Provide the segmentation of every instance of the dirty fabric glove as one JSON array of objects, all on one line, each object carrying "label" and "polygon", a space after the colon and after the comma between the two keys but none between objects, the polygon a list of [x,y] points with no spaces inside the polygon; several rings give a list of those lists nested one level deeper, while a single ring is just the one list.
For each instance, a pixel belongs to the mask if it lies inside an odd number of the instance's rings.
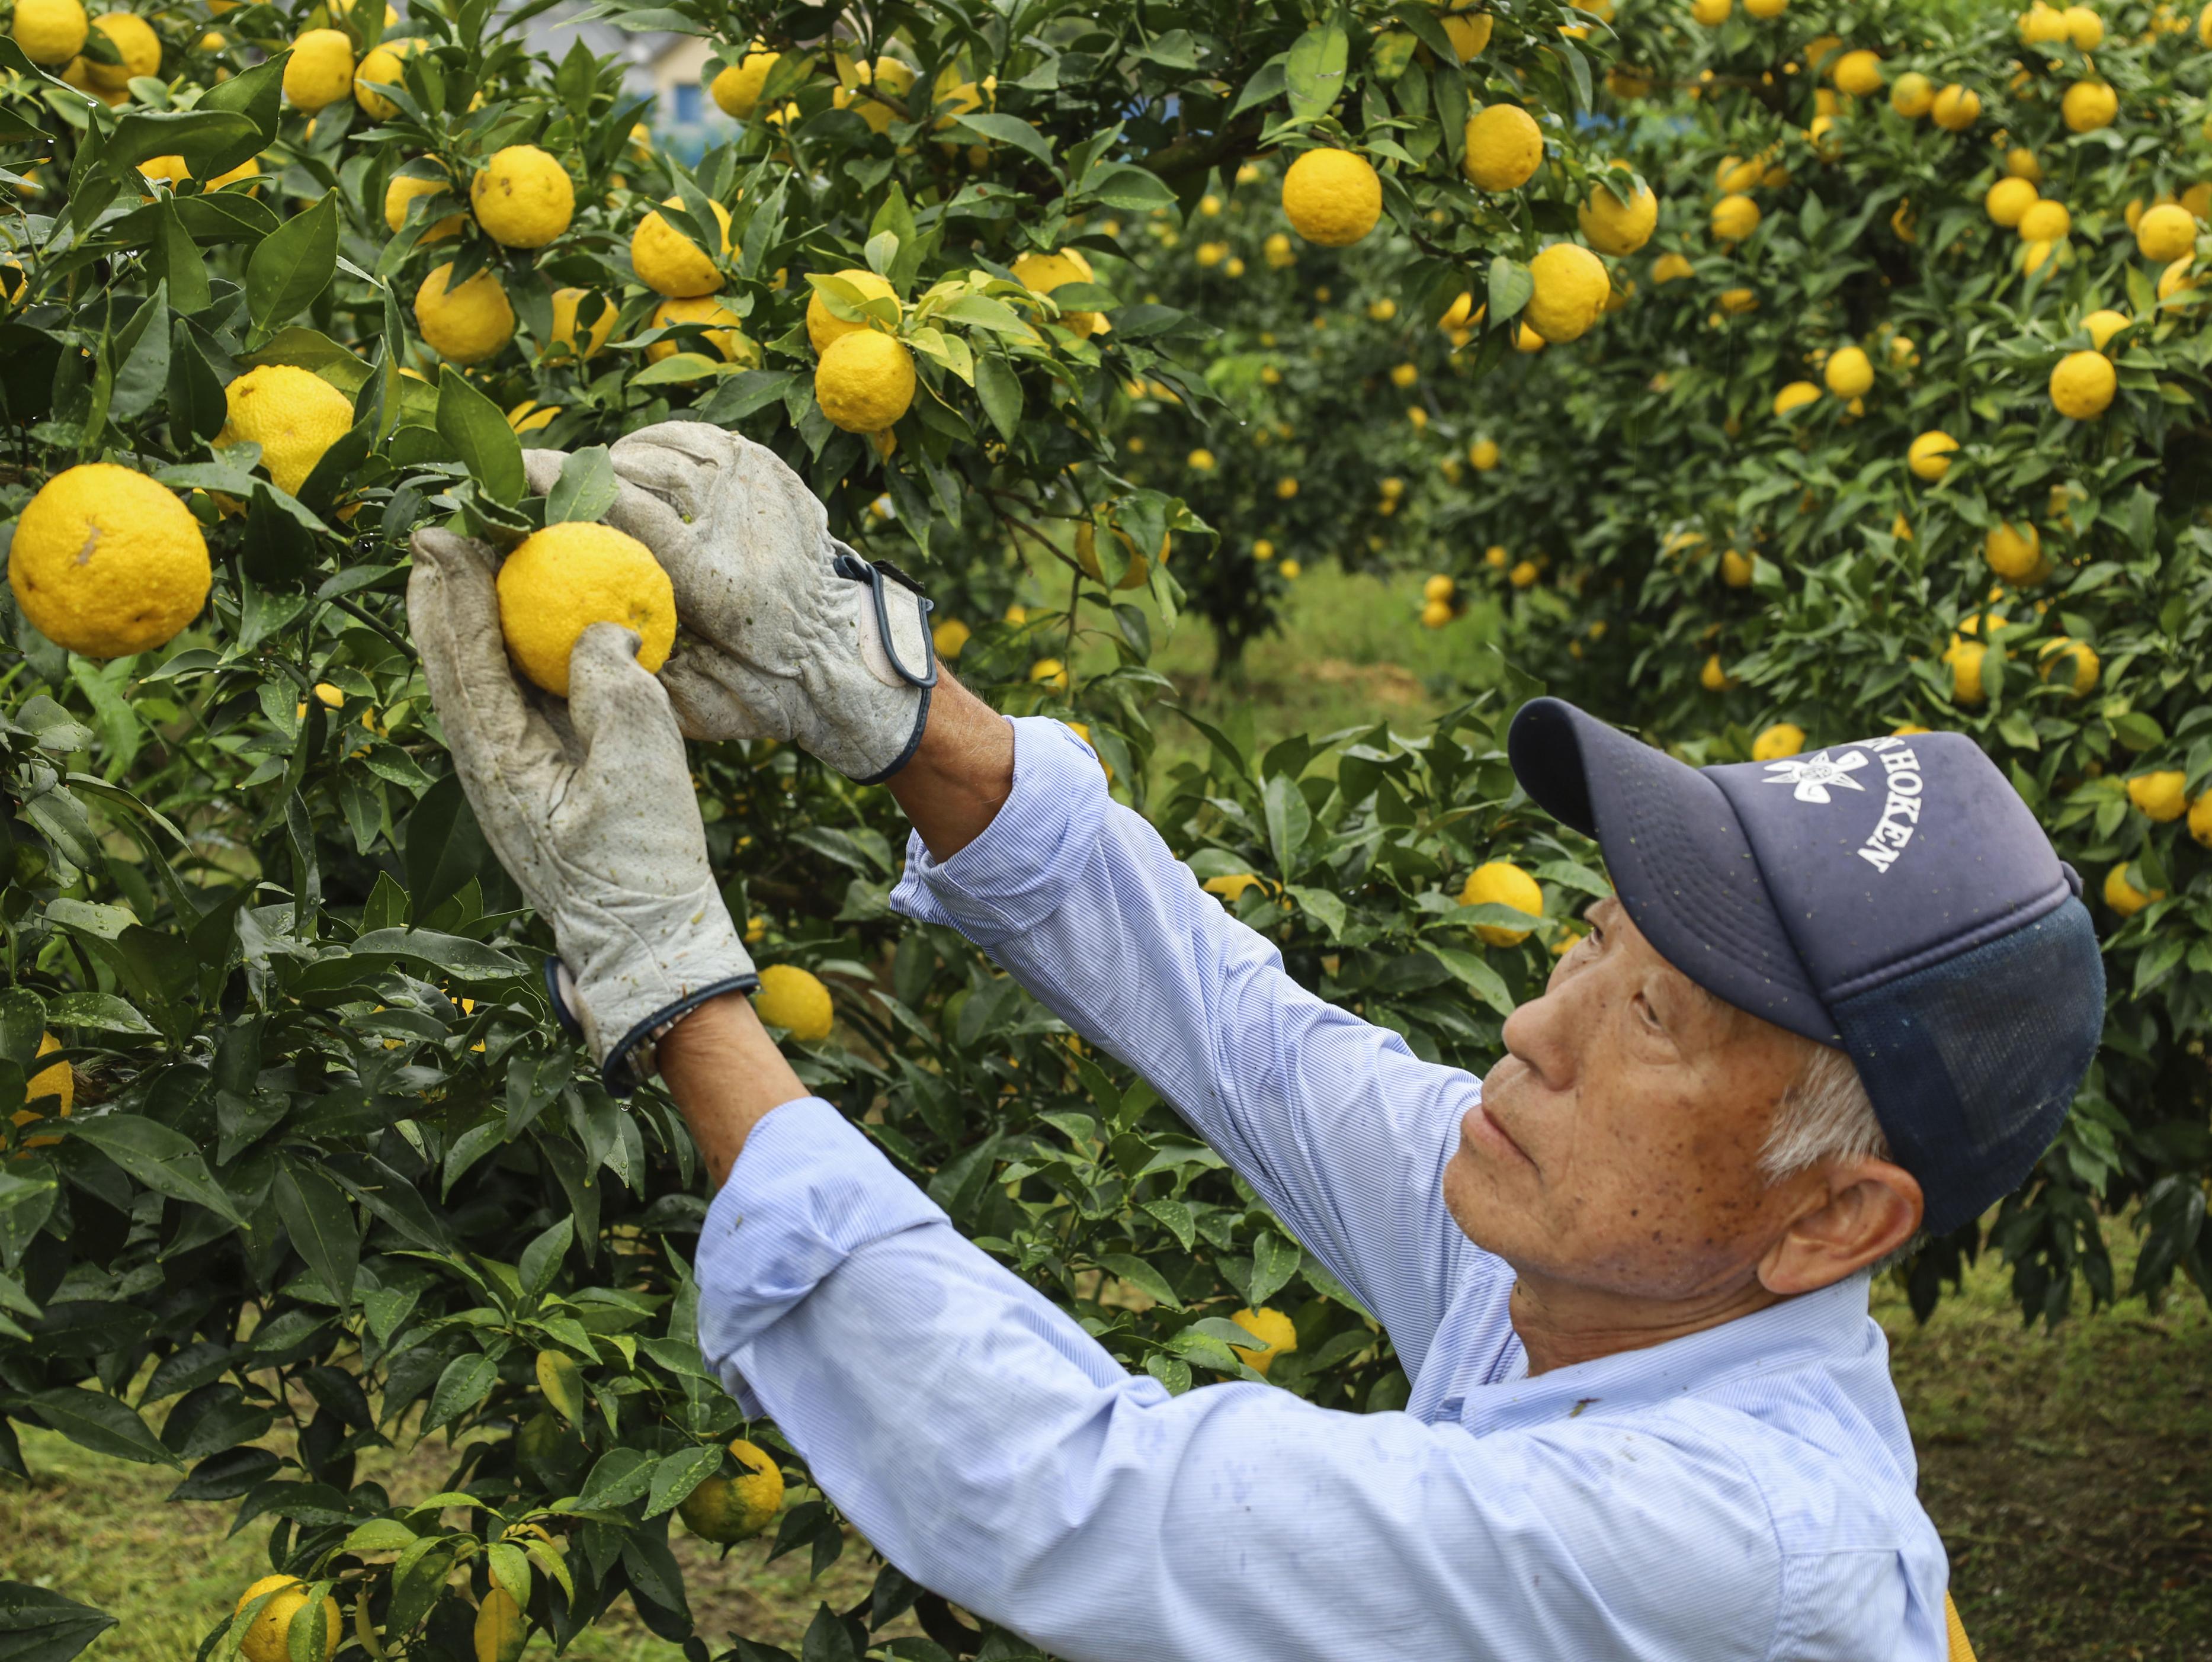
[{"label": "dirty fabric glove", "polygon": [[[871,563],[829,534],[825,508],[772,451],[703,422],[670,422],[647,428],[617,442],[611,455],[623,488],[606,522],[643,542],[672,577],[680,625],[675,651],[660,673],[685,734],[698,739],[770,737],[793,742],[849,777],[872,784],[902,767],[921,740],[937,674],[927,599],[896,567]],[[550,491],[565,459],[560,452],[532,449],[524,453],[532,492]]]},{"label": "dirty fabric glove", "polygon": [[703,830],[680,736],[663,687],[635,661],[636,634],[611,622],[586,628],[572,653],[571,697],[566,703],[524,686],[510,666],[501,634],[493,552],[484,544],[438,530],[416,531],[407,610],[430,690],[461,784],[489,843],[528,901],[552,924],[561,961],[547,970],[556,1007],[580,1030],[612,1093],[623,1096],[653,1071],[653,1043],[677,1019],[711,997],[757,986],[757,978],[710,873]]}]

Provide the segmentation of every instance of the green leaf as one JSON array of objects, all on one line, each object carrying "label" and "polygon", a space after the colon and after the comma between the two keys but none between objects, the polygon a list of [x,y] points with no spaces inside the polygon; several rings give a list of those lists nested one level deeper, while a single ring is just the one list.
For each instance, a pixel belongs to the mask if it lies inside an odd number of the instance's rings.
[{"label": "green leaf", "polygon": [[701,1483],[720,1470],[726,1451],[718,1444],[690,1448],[663,1458],[653,1470],[645,1516],[647,1519],[671,1511],[691,1494]]},{"label": "green leaf", "polygon": [[1501,254],[1492,258],[1488,276],[1488,323],[1492,326],[1502,325],[1515,317],[1524,308],[1534,290],[1533,276],[1527,267]]},{"label": "green leaf", "polygon": [[619,483],[605,446],[592,446],[571,453],[563,464],[561,474],[547,495],[544,522],[548,525],[575,521],[595,522],[602,520],[617,499]]},{"label": "green leaf", "polygon": [[136,1411],[116,1398],[83,1387],[71,1386],[37,1392],[27,1400],[51,1428],[79,1445],[99,1453],[138,1463],[166,1465],[182,1471],[184,1464],[162,1444]]},{"label": "green leaf", "polygon": [[360,1553],[402,1551],[416,1544],[418,1538],[416,1533],[396,1519],[380,1518],[361,1524],[347,1537],[341,1550],[347,1552]]},{"label": "green leaf", "polygon": [[1008,115],[973,111],[958,118],[955,130],[965,132],[970,138],[1011,144],[1049,166],[1054,162],[1049,139],[1024,120]]},{"label": "green leaf", "polygon": [[197,1147],[180,1133],[156,1121],[132,1114],[113,1113],[76,1118],[68,1122],[68,1134],[94,1147],[146,1187],[176,1198],[206,1207],[237,1227],[246,1228],[246,1221],[228,1196],[212,1179]]},{"label": "green leaf", "polygon": [[1340,896],[1330,890],[1298,885],[1288,885],[1286,891],[1297,905],[1325,929],[1332,940],[1340,939],[1347,918],[1347,908]]},{"label": "green leaf", "polygon": [[1022,386],[1014,368],[1002,358],[991,353],[981,353],[974,359],[975,386],[988,418],[1005,440],[1012,444],[1019,433],[1023,403]]},{"label": "green leaf", "polygon": [[1130,1253],[1109,1253],[1101,1255],[1097,1261],[1103,1270],[1134,1287],[1158,1304],[1176,1311],[1184,1307],[1164,1275],[1146,1260]]},{"label": "green leaf", "polygon": [[174,198],[165,193],[156,205],[155,225],[149,269],[167,288],[171,306],[176,312],[189,315],[204,311],[210,302],[211,292],[204,258],[181,219]]},{"label": "green leaf", "polygon": [[252,147],[234,155],[227,155],[214,157],[209,172],[195,175],[208,178],[226,172],[276,140],[281,122],[283,77],[290,55],[289,47],[257,64],[206,87],[199,97],[198,109],[232,112],[246,116],[254,129]]},{"label": "green leaf", "polygon": [[88,1028],[145,1037],[158,1036],[158,1030],[125,1000],[113,994],[93,992],[79,992],[63,994],[48,1002],[47,1018],[54,1025]]},{"label": "green leaf", "polygon": [[350,951],[355,957],[378,954],[418,961],[449,973],[480,978],[518,975],[527,973],[524,963],[483,943],[429,931],[404,928],[390,928],[371,931],[356,939]]},{"label": "green leaf", "polygon": [[268,332],[290,319],[325,291],[335,273],[339,231],[339,217],[336,191],[332,190],[304,213],[293,217],[260,241],[247,262],[246,286],[248,312],[257,331]]},{"label": "green leaf", "polygon": [[[225,171],[235,162],[214,165],[242,146],[247,147],[239,159],[254,153],[264,141],[246,115],[201,107],[190,111],[131,111],[122,117],[104,152],[102,161],[135,174],[139,164],[155,156],[181,155],[192,178],[204,179]],[[137,189],[139,179],[130,176],[125,182]]]},{"label": "green leaf", "polygon": [[1270,847],[1279,870],[1286,878],[1296,873],[1311,828],[1311,811],[1297,782],[1282,773],[1267,779],[1263,796],[1263,809]]},{"label": "green leaf", "polygon": [[1510,1016],[1516,1006],[1502,977],[1483,958],[1466,950],[1422,942],[1422,948],[1438,960],[1455,978],[1471,990],[1500,1016]]},{"label": "green leaf", "polygon": [[486,1401],[497,1378],[497,1367],[490,1357],[477,1351],[454,1358],[446,1366],[434,1389],[422,1428],[426,1433],[453,1422]]},{"label": "green leaf", "polygon": [[360,1253],[360,1237],[353,1212],[339,1186],[315,1168],[288,1158],[277,1174],[274,1191],[280,1216],[295,1246],[343,1311],[349,1307]]},{"label": "green leaf", "polygon": [[1261,1234],[1254,1242],[1254,1264],[1248,1290],[1251,1305],[1256,1308],[1298,1275],[1304,1257],[1301,1250],[1271,1232]]},{"label": "green leaf", "polygon": [[713,378],[720,373],[720,367],[714,360],[697,352],[678,351],[630,375],[628,385],[634,386],[688,383]]},{"label": "green leaf", "polygon": [[0,1581],[0,1653],[14,1662],[70,1662],[106,1630],[116,1625],[114,1617],[46,1588],[16,1581]]},{"label": "green leaf", "polygon": [[477,482],[494,501],[510,506],[520,501],[527,488],[519,439],[496,403],[476,389],[451,363],[441,366],[436,414],[437,432],[452,446]]},{"label": "green leaf", "polygon": [[1284,75],[1293,121],[1312,121],[1328,113],[1344,91],[1349,40],[1341,25],[1334,21],[1309,28],[1290,48]]}]

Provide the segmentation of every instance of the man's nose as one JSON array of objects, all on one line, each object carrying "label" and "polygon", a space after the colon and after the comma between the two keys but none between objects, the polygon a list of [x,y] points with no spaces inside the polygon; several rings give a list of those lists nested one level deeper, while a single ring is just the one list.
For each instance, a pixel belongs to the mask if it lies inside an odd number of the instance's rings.
[{"label": "man's nose", "polygon": [[1507,1051],[1533,1071],[1547,1087],[1557,1089],[1565,1086],[1571,1071],[1571,1057],[1565,1041],[1567,1024],[1561,993],[1551,990],[1517,1006],[1504,1021],[1501,1037]]}]

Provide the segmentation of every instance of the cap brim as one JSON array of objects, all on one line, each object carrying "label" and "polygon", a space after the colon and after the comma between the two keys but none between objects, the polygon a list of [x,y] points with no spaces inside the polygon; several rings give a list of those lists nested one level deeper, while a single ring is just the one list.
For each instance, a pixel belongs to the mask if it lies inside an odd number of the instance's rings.
[{"label": "cap brim", "polygon": [[1671,965],[1731,1004],[1818,1042],[1839,1046],[1842,1038],[1784,929],[1742,825],[1722,790],[1698,771],[1559,700],[1541,697],[1522,707],[1510,726],[1507,747],[1510,763],[1528,797],[1561,822],[1597,840],[1621,901],[1640,931]]}]

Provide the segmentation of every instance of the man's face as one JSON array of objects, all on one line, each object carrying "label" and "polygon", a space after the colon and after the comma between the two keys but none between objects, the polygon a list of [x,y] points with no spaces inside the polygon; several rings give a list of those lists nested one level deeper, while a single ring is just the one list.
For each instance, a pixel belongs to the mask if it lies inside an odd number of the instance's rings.
[{"label": "man's face", "polygon": [[1590,933],[1555,965],[1544,995],[1517,1008],[1504,1025],[1507,1055],[1491,1070],[1443,1177],[1443,1197],[1455,1220],[1472,1239],[1522,1272],[1632,1296],[1681,1299],[1741,1284],[1786,1221],[1787,1198],[1770,1188],[1757,1164],[1778,1100],[1802,1068],[1803,1041],[1706,994],[1657,954],[1616,899],[1589,908]]}]

